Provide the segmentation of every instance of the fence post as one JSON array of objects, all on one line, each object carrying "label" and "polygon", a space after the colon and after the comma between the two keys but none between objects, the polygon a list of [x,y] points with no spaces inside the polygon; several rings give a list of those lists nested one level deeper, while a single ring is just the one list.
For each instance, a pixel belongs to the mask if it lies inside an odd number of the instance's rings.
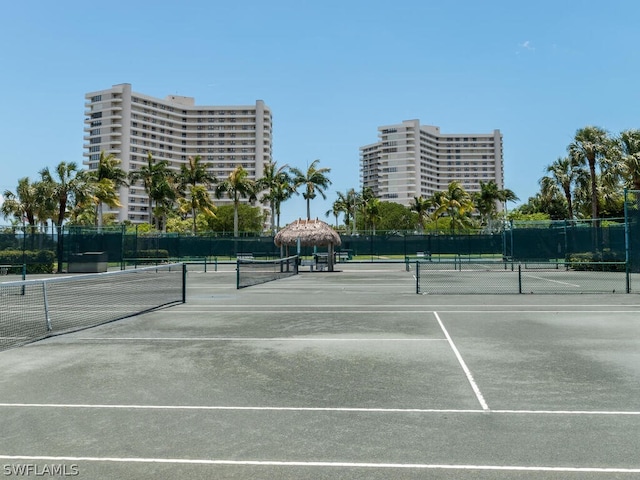
[{"label": "fence post", "polygon": [[626,293],[631,293],[630,276],[630,243],[629,228],[628,205],[628,189],[624,188],[624,223],[625,245],[625,255],[626,289]]}]

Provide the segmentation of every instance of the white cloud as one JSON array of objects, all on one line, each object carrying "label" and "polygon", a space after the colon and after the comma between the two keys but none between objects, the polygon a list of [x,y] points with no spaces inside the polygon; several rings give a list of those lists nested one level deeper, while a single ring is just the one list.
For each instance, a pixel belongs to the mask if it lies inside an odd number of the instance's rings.
[{"label": "white cloud", "polygon": [[520,44],[519,43],[519,47],[523,48],[523,49],[531,51],[535,51],[535,47],[533,47],[532,43],[528,40],[527,40]]}]

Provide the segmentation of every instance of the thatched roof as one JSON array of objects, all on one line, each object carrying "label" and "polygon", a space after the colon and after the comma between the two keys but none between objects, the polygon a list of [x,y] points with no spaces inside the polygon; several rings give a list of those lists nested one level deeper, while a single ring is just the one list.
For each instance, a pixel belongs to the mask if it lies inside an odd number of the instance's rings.
[{"label": "thatched roof", "polygon": [[274,239],[276,246],[287,245],[296,245],[299,238],[301,246],[322,246],[331,244],[335,246],[341,245],[341,240],[339,235],[331,226],[324,222],[316,219],[317,220],[298,220],[288,225],[278,232]]}]

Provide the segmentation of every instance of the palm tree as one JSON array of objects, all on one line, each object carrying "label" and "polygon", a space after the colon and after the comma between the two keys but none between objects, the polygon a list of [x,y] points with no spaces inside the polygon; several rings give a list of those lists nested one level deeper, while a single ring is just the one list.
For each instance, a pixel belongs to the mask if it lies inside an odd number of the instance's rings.
[{"label": "palm tree", "polygon": [[443,192],[439,200],[440,204],[436,212],[440,211],[440,214],[446,212],[450,219],[450,229],[455,232],[456,227],[463,228],[471,226],[472,222],[470,216],[475,207],[470,194],[456,181],[450,183],[446,192]]},{"label": "palm tree", "polygon": [[376,235],[376,226],[378,222],[381,218],[380,209],[380,199],[373,197],[369,197],[363,205],[362,209],[365,217],[365,223],[371,226],[372,235]]},{"label": "palm tree", "polygon": [[[180,172],[178,176],[179,192],[183,195],[195,192],[201,195],[201,193],[194,191],[194,187],[201,185],[208,189],[218,180],[208,171],[212,168],[210,164],[201,162],[201,157],[198,155],[194,157],[188,157],[188,163],[181,165]],[[196,208],[193,208],[191,212],[194,224],[194,234],[196,231]],[[196,205],[192,201],[191,205]]]},{"label": "palm tree", "polygon": [[183,197],[178,199],[179,208],[180,212],[186,214],[191,213],[193,225],[193,233],[197,235],[197,215],[199,211],[207,217],[215,217],[215,208],[208,191],[204,186],[201,185],[189,186],[189,192],[188,199]]},{"label": "palm tree", "polygon": [[495,181],[484,182],[480,181],[480,191],[473,196],[476,208],[480,214],[482,223],[491,227],[492,221],[496,219],[498,211],[498,204],[504,204],[509,201],[517,201],[518,199],[514,192],[509,189],[500,189]]},{"label": "palm tree", "polygon": [[68,207],[75,199],[76,194],[82,187],[82,179],[77,177],[78,170],[76,162],[61,162],[56,167],[55,172],[58,178],[54,178],[49,168],[46,167],[39,172],[43,183],[47,186],[47,190],[51,193],[52,197],[56,204],[56,211],[53,219],[58,231],[58,235],[61,235],[62,225],[69,213]]},{"label": "palm tree", "polygon": [[343,209],[339,200],[335,200],[332,205],[332,208],[328,210],[325,212],[325,216],[328,217],[331,215],[333,215],[335,219],[335,228],[338,229],[338,220],[340,213],[342,213]]},{"label": "palm tree", "polygon": [[239,223],[238,214],[238,208],[241,198],[248,198],[250,202],[256,200],[256,183],[248,177],[248,171],[244,169],[240,164],[229,174],[227,179],[219,183],[216,187],[215,193],[217,198],[221,198],[224,193],[233,201],[234,209],[234,237],[238,237],[238,227]]},{"label": "palm tree", "polygon": [[424,231],[428,217],[428,213],[433,204],[431,199],[425,198],[421,196],[415,197],[415,195],[412,201],[409,206],[410,210],[416,212],[418,215],[418,220],[422,231]]},{"label": "palm tree", "polygon": [[[154,226],[154,202],[156,206],[164,205],[167,199],[175,199],[175,191],[172,184],[173,173],[169,168],[169,162],[165,160],[155,161],[150,151],[147,157],[147,164],[140,169],[131,171],[128,176],[131,183],[141,181],[148,199],[149,224]],[[159,216],[155,217],[155,227],[159,229]]]},{"label": "palm tree", "polygon": [[[9,190],[5,190],[3,194],[4,200],[0,209],[5,218],[12,216],[23,225],[23,234],[26,240],[27,229],[26,224],[28,222],[31,233],[35,232],[37,223],[40,219],[39,215],[42,215],[44,209],[42,191],[37,181],[33,184],[27,176],[19,179],[15,194]],[[31,248],[35,248],[34,242],[35,236],[31,235],[31,241],[32,243]]]},{"label": "palm tree", "polygon": [[340,213],[344,213],[345,223],[345,228],[348,228],[349,223],[350,219],[351,206],[348,202],[348,192],[345,194],[341,192],[337,192],[337,199],[332,203],[332,208],[325,213],[327,217],[333,214],[335,218],[336,226],[336,230],[338,227],[338,218]]},{"label": "palm tree", "polygon": [[438,219],[443,216],[446,212],[446,208],[445,204],[446,198],[446,193],[442,191],[436,191],[429,199],[432,205],[433,211],[431,214],[431,218],[435,223],[435,229],[438,233]]},{"label": "palm tree", "polygon": [[606,155],[610,152],[612,143],[607,131],[601,128],[593,126],[587,126],[577,131],[575,135],[574,140],[568,147],[569,154],[572,160],[578,165],[587,165],[589,170],[590,182],[591,206],[591,216],[593,220],[599,219],[599,198],[597,169],[606,161]]},{"label": "palm tree", "polygon": [[172,171],[167,169],[167,175],[163,176],[159,180],[154,186],[151,193],[155,206],[153,210],[153,214],[156,219],[156,228],[166,232],[167,218],[168,214],[175,210],[175,203],[178,198],[178,188],[176,174]]},{"label": "palm tree", "polygon": [[9,190],[5,190],[3,194],[4,200],[1,209],[4,218],[11,216],[24,223],[25,219],[32,226],[36,225],[36,213],[39,209],[38,202],[37,185],[32,183],[28,177],[24,177],[19,179],[15,194]]},{"label": "palm tree", "polygon": [[324,200],[326,199],[326,195],[324,191],[331,183],[327,175],[330,171],[330,168],[316,168],[320,160],[316,159],[308,166],[307,171],[303,173],[302,171],[296,168],[292,168],[291,171],[294,176],[293,182],[296,189],[300,186],[305,186],[305,190],[303,193],[303,197],[306,201],[307,211],[307,220],[311,220],[310,207],[310,201],[317,196],[316,192],[320,194]]},{"label": "palm tree", "polygon": [[120,187],[127,185],[127,173],[119,166],[121,162],[114,154],[107,154],[102,150],[99,159],[97,169],[89,171],[87,177],[83,177],[91,183],[93,183],[93,196],[96,207],[96,226],[101,227],[103,223],[103,204],[111,208],[121,207],[121,204],[118,199],[118,191]]},{"label": "palm tree", "polygon": [[56,226],[57,238],[58,273],[62,273],[62,258],[64,249],[63,245],[64,237],[62,230],[64,220],[69,216],[70,212],[69,205],[73,203],[77,197],[81,196],[84,187],[84,183],[82,177],[78,177],[77,163],[73,162],[60,162],[57,166],[55,170],[57,178],[52,175],[48,167],[44,168],[39,172],[41,176],[43,185],[46,185],[46,190],[50,195],[52,200],[56,205],[53,207],[57,210],[53,216],[53,220]]},{"label": "palm tree", "polygon": [[357,224],[356,226],[357,215],[357,211],[361,203],[361,195],[354,189],[352,188],[347,191],[345,196],[344,201],[346,205],[345,216],[345,226],[348,228],[350,222],[352,225],[352,234],[356,234]]},{"label": "palm tree", "polygon": [[627,187],[636,190],[640,190],[640,130],[635,129],[633,130],[626,130],[622,132],[619,138],[620,156],[620,167],[621,173],[625,181]]},{"label": "palm tree", "polygon": [[269,201],[271,222],[271,231],[275,234],[279,228],[280,204],[291,197],[295,191],[292,180],[288,172],[289,166],[285,165],[278,167],[276,162],[271,161],[266,164],[264,170],[264,176],[256,181],[258,190],[265,190],[266,192],[260,199],[261,202]]},{"label": "palm tree", "polygon": [[548,189],[555,187],[561,191],[567,203],[569,220],[572,220],[574,217],[572,189],[575,185],[580,168],[567,157],[559,157],[556,161],[547,167],[546,170],[550,175],[545,177],[541,180],[543,187]]}]

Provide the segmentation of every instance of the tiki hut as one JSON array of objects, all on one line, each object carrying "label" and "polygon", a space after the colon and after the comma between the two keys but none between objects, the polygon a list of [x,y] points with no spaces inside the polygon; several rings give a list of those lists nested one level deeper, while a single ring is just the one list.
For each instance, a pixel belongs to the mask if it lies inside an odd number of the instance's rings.
[{"label": "tiki hut", "polygon": [[278,232],[274,239],[276,246],[285,246],[287,249],[287,255],[290,246],[298,245],[303,246],[328,246],[328,251],[327,263],[329,272],[334,270],[334,246],[341,246],[341,239],[337,232],[328,224],[319,220],[302,220],[300,219],[288,225]]}]

